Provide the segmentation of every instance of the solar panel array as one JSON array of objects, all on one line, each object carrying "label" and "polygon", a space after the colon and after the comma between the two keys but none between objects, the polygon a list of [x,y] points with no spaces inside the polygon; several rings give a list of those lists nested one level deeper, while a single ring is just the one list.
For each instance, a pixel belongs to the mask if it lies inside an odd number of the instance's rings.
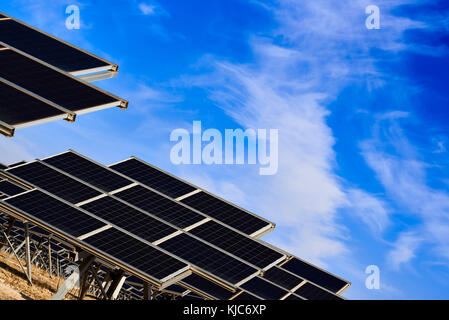
[{"label": "solar panel array", "polygon": [[117,73],[117,66],[38,30],[2,13],[0,19],[0,98],[2,102],[0,106],[0,133],[9,136],[13,136],[16,129],[22,128],[46,122],[63,119],[73,122],[78,115],[107,108],[116,107],[127,108],[127,101],[92,85],[86,82],[109,77]]},{"label": "solar panel array", "polygon": [[[64,153],[41,160],[20,164],[0,170],[0,174],[4,180],[0,181],[0,209],[54,233],[102,259],[107,259],[138,278],[151,283],[161,290],[177,291],[181,300],[200,296],[206,299],[342,299],[338,294],[348,287],[348,282],[328,273],[258,239],[260,235],[273,229],[274,224],[138,159],[134,158],[106,167],[71,150]],[[207,200],[205,204],[196,199],[193,203],[185,200],[204,193]],[[240,214],[240,218],[229,221],[226,213],[232,216]],[[27,190],[18,184],[29,186]]]}]

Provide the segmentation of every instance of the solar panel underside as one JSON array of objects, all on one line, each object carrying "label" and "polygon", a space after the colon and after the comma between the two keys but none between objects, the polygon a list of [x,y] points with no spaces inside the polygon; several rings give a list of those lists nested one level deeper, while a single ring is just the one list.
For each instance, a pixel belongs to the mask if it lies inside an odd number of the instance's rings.
[{"label": "solar panel underside", "polygon": [[63,117],[66,113],[54,107],[47,103],[37,99],[5,83],[0,82],[0,120],[11,126],[19,126],[29,122],[38,121],[38,120],[56,117]]},{"label": "solar panel underside", "polygon": [[20,166],[7,169],[6,171],[18,177],[23,180],[74,204],[93,198],[102,194],[98,191],[61,173],[54,170],[39,162],[32,162]]},{"label": "solar panel underside", "polygon": [[53,69],[12,50],[0,50],[0,77],[4,78],[9,81],[62,107],[72,111],[79,112],[90,108],[104,106],[118,106],[123,102],[111,95],[100,91],[86,84],[63,73]]},{"label": "solar panel underside", "polygon": [[332,275],[311,265],[296,258],[294,258],[284,264],[283,263],[281,268],[289,271],[324,288],[325,288],[332,292],[336,293],[348,285],[347,282]]},{"label": "solar panel underside", "polygon": [[4,20],[0,21],[0,41],[5,43],[67,72],[71,72],[97,68],[112,67],[110,63],[86,53],[63,42],[23,24],[15,20]]},{"label": "solar panel underside", "polygon": [[[203,192],[199,192],[180,201],[199,211],[235,228],[240,231],[250,235],[270,226],[270,223],[230,204],[216,197]],[[137,181],[173,198],[178,198],[198,189],[190,185],[175,177],[168,174],[137,159],[130,159],[110,166],[110,168],[115,170]]]},{"label": "solar panel underside", "polygon": [[186,234],[181,234],[158,245],[158,246],[195,265],[209,273],[219,278],[224,280],[233,285],[235,285],[249,277],[256,274],[258,270],[230,256],[225,254],[210,246]]},{"label": "solar panel underside", "polygon": [[[129,266],[138,272],[145,274],[158,281],[162,282],[168,280],[169,277],[187,269],[188,265],[133,237],[111,227],[108,229],[90,236],[81,241],[87,244],[95,250]],[[13,208],[17,209],[29,219],[33,219],[63,234],[76,238],[87,234],[106,226],[106,224],[95,218],[88,215],[75,207],[64,203],[38,190],[33,190],[3,201]]]}]

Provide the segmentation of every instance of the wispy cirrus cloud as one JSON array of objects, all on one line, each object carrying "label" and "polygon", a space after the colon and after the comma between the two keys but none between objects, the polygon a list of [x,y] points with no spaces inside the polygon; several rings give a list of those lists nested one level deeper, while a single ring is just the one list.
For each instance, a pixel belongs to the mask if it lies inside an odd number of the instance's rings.
[{"label": "wispy cirrus cloud", "polygon": [[419,21],[393,16],[390,12],[399,5],[411,1],[389,2],[382,7],[383,28],[388,31],[371,32],[365,28],[365,7],[372,3],[363,0],[347,2],[326,1],[322,0],[310,2],[283,0],[274,2],[256,2],[272,14],[279,26],[271,34],[263,37],[254,35],[249,42],[255,58],[252,64],[238,64],[210,57],[206,59],[209,68],[214,65],[214,72],[197,77],[188,77],[186,84],[208,88],[211,99],[239,124],[246,128],[279,128],[279,170],[276,176],[261,180],[253,175],[234,177],[237,181],[250,180],[252,188],[248,192],[255,211],[278,222],[278,227],[284,227],[287,232],[273,236],[279,245],[315,262],[323,264],[325,259],[347,254],[348,231],[341,223],[341,208],[349,208],[369,226],[370,230],[378,235],[390,224],[390,211],[384,200],[364,190],[346,187],[345,179],[335,174],[336,167],[335,138],[327,119],[330,113],[328,106],[346,86],[356,83],[364,85],[368,90],[383,86],[387,75],[377,68],[378,58],[371,55],[372,49],[382,49],[386,55],[393,55],[402,50],[409,50],[410,46],[403,41],[404,32],[414,28],[425,28],[425,24]]},{"label": "wispy cirrus cloud", "polygon": [[377,177],[382,184],[391,200],[406,212],[410,216],[419,221],[405,226],[406,230],[399,233],[391,251],[386,255],[391,266],[396,269],[409,262],[417,255],[416,251],[424,244],[428,247],[436,260],[443,259],[449,262],[449,207],[449,192],[429,186],[428,181],[429,177],[427,172],[431,165],[423,161],[422,156],[410,142],[400,124],[408,119],[404,112],[391,112],[380,116],[373,128],[373,138],[365,141],[361,145],[363,155],[367,163],[374,171]]}]

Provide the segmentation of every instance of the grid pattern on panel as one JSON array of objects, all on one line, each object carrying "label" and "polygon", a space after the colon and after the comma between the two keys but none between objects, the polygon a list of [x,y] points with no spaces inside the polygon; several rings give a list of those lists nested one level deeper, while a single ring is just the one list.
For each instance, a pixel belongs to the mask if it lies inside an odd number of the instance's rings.
[{"label": "grid pattern on panel", "polygon": [[240,286],[243,289],[260,297],[264,299],[271,300],[278,300],[284,296],[289,292],[282,289],[270,283],[259,277],[255,277],[246,282]]},{"label": "grid pattern on panel", "polygon": [[153,242],[171,234],[177,231],[176,229],[137,210],[117,200],[110,197],[103,197],[80,207],[107,221],[136,235],[149,242]]},{"label": "grid pattern on panel", "polygon": [[130,159],[123,162],[110,166],[113,169],[137,181],[173,198],[179,197],[189,193],[197,189],[190,185],[142,162],[135,159]]},{"label": "grid pattern on panel", "polygon": [[43,34],[16,21],[11,20],[0,21],[0,41],[4,42],[12,46],[37,58],[68,72],[100,67],[108,65],[106,63],[81,51]]},{"label": "grid pattern on panel", "polygon": [[186,234],[181,234],[164,242],[158,246],[191,263],[203,269],[216,277],[220,278],[232,284],[236,284],[257,272],[257,270],[235,259],[200,241]]},{"label": "grid pattern on panel", "polygon": [[143,242],[120,231],[114,228],[111,228],[87,238],[83,241],[118,259],[127,264],[157,279],[161,280],[186,267],[186,264],[170,256],[159,250],[148,245]]},{"label": "grid pattern on panel", "polygon": [[68,152],[43,160],[47,163],[73,176],[107,192],[119,189],[133,183],[133,182],[107,169],[72,152]]},{"label": "grid pattern on panel", "polygon": [[279,285],[288,290],[292,290],[302,282],[303,282],[303,279],[292,274],[280,268],[276,267],[273,267],[264,272],[264,273],[263,277],[268,280]]},{"label": "grid pattern on panel", "polygon": [[40,220],[46,224],[55,227],[69,235],[77,237],[98,229],[106,225],[104,223],[94,218],[87,215],[83,212],[52,197],[38,190],[34,190],[10,199],[3,200],[7,203]]},{"label": "grid pattern on panel", "polygon": [[8,181],[0,181],[0,192],[1,192],[10,196],[13,196],[23,192],[26,191],[26,190],[21,187],[20,187],[15,184]]},{"label": "grid pattern on panel", "polygon": [[118,101],[116,99],[62,73],[56,71],[40,63],[30,59],[12,50],[4,50],[0,52],[0,76],[16,84],[69,110],[77,111]]},{"label": "grid pattern on panel", "polygon": [[330,293],[310,283],[306,283],[303,285],[295,291],[295,293],[309,300],[342,300],[344,299],[336,295]]},{"label": "grid pattern on panel", "polygon": [[189,276],[183,279],[182,282],[190,286],[199,290],[204,293],[208,294],[210,296],[220,300],[227,300],[232,297],[235,293],[224,288],[194,273]]},{"label": "grid pattern on panel", "polygon": [[113,195],[119,198],[162,219],[180,228],[184,228],[192,225],[204,219],[204,217],[189,209],[144,187],[140,186],[136,186]]},{"label": "grid pattern on panel", "polygon": [[8,172],[57,196],[72,203],[78,203],[100,195],[101,193],[61,173],[38,162],[33,162],[21,166],[8,169]]},{"label": "grid pattern on panel", "polygon": [[240,258],[262,269],[279,260],[283,255],[276,251],[230,229],[214,221],[209,221],[189,231],[192,234],[222,249],[227,251]]},{"label": "grid pattern on panel", "polygon": [[282,268],[291,272],[322,287],[327,289],[335,293],[337,292],[347,285],[347,282],[344,281],[324,271],[317,268],[298,259],[294,258],[281,266]]},{"label": "grid pattern on panel", "polygon": [[267,226],[267,222],[235,207],[213,196],[203,192],[200,192],[184,199],[180,201],[224,223],[229,225],[242,232],[249,235]]},{"label": "grid pattern on panel", "polygon": [[304,300],[298,296],[294,294],[291,294],[286,298],[283,300]]},{"label": "grid pattern on panel", "polygon": [[246,292],[242,292],[242,293],[235,297],[233,300],[239,301],[239,300],[243,301],[256,300],[260,300],[259,298],[253,295]]},{"label": "grid pattern on panel", "polygon": [[34,98],[31,96],[25,93],[2,82],[0,82],[0,120],[12,126],[16,126],[24,123],[38,120],[51,117],[63,115],[65,113],[51,106],[46,103]]}]

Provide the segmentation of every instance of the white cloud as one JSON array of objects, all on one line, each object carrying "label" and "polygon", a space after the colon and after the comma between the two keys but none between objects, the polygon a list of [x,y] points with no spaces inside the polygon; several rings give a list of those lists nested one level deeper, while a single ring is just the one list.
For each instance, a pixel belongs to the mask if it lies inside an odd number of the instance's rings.
[{"label": "white cloud", "polygon": [[156,7],[157,6],[144,3],[140,3],[139,6],[140,11],[145,15],[152,15],[156,14]]},{"label": "white cloud", "polygon": [[389,211],[385,202],[373,196],[362,190],[356,189],[351,189],[347,191],[348,199],[350,203],[350,207],[351,211],[355,215],[369,227],[372,232],[376,235],[380,235],[386,228],[391,222],[389,216]]},{"label": "white cloud", "polygon": [[424,27],[421,23],[391,16],[388,12],[398,4],[390,2],[383,7],[383,26],[388,32],[371,32],[365,28],[365,6],[372,3],[363,0],[346,2],[281,0],[272,6],[264,2],[263,7],[272,12],[280,27],[271,35],[282,40],[282,45],[269,38],[252,37],[250,42],[255,58],[255,63],[244,65],[215,60],[210,56],[206,59],[208,66],[213,62],[216,70],[210,75],[185,79],[188,85],[202,86],[210,89],[210,97],[244,128],[270,128],[279,129],[279,170],[276,176],[263,179],[252,174],[233,176],[232,181],[251,181],[251,189],[247,191],[255,212],[270,218],[289,230],[288,234],[272,235],[280,245],[303,257],[322,264],[325,258],[340,256],[348,251],[345,242],[349,233],[341,224],[339,210],[349,206],[377,233],[385,229],[389,222],[388,211],[382,201],[366,192],[354,189],[346,190],[344,180],[333,173],[336,166],[334,149],[335,139],[326,119],[329,114],[327,106],[345,86],[358,81],[366,82],[368,88],[383,86],[383,76],[375,66],[376,62],[369,54],[374,47],[395,53],[408,48],[401,42],[404,31],[411,28]]},{"label": "white cloud", "polygon": [[406,232],[399,236],[394,248],[387,257],[393,266],[398,267],[408,261],[415,256],[414,250],[418,248],[419,243],[430,245],[431,251],[437,256],[449,260],[449,200],[449,195],[446,191],[433,188],[428,186],[426,169],[430,167],[427,163],[421,161],[418,153],[408,140],[399,124],[398,119],[394,117],[380,117],[373,130],[373,138],[362,143],[362,153],[368,165],[373,169],[386,191],[389,197],[408,214],[421,221],[419,226],[412,226],[413,232]]},{"label": "white cloud", "polygon": [[395,270],[399,270],[402,265],[410,262],[416,256],[415,252],[419,247],[422,241],[422,237],[414,232],[405,232],[400,234],[397,240],[394,244],[394,248],[388,253],[387,257],[390,264]]}]

